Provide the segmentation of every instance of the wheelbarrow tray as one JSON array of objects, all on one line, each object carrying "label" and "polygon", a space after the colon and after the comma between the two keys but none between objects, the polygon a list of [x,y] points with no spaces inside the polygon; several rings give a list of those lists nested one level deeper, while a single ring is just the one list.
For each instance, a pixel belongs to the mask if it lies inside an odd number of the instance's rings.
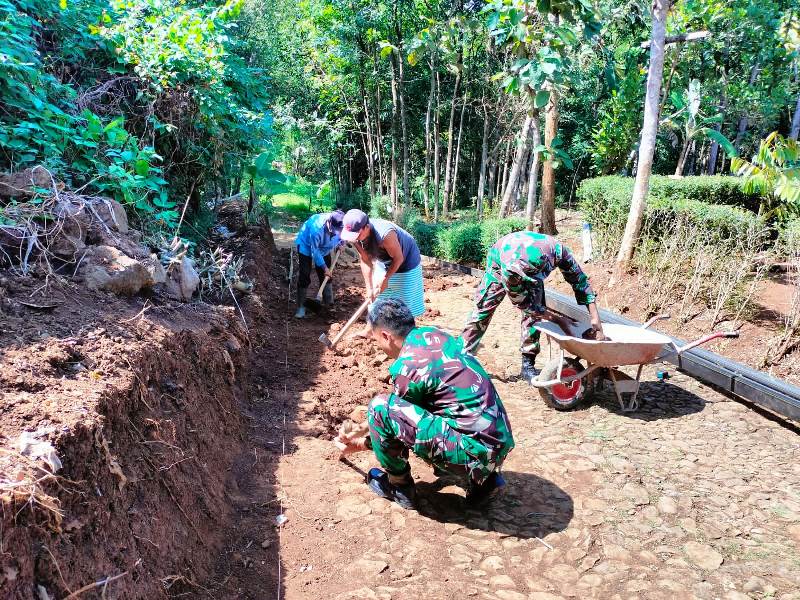
[{"label": "wheelbarrow tray", "polygon": [[559,326],[549,321],[540,321],[534,326],[541,332],[554,340],[565,351],[598,367],[616,367],[626,365],[641,365],[653,362],[666,345],[673,345],[671,338],[657,332],[639,327],[617,324],[603,324],[603,332],[608,339],[600,341],[573,337],[565,334]]}]

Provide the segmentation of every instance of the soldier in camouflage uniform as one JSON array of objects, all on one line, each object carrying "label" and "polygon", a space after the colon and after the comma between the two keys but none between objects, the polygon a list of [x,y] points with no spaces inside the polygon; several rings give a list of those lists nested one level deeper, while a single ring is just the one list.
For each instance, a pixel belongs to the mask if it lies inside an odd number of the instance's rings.
[{"label": "soldier in camouflage uniform", "polygon": [[389,356],[397,360],[389,367],[394,392],[378,396],[370,402],[367,419],[370,435],[357,440],[358,435],[339,435],[340,446],[350,451],[371,447],[383,469],[371,469],[368,475],[369,486],[379,495],[393,500],[407,508],[413,506],[415,494],[408,458],[410,451],[433,466],[438,475],[443,472],[466,477],[468,485],[467,502],[468,506],[480,506],[500,491],[505,483],[497,471],[515,443],[504,407],[488,375],[475,358],[464,351],[463,342],[434,327],[417,327],[409,309],[400,299],[378,299],[369,312],[368,322],[377,345]]},{"label": "soldier in camouflage uniform", "polygon": [[572,286],[577,303],[588,307],[596,339],[604,339],[600,318],[595,303],[596,296],[591,287],[588,279],[569,250],[552,236],[528,231],[522,231],[509,234],[499,239],[488,252],[484,276],[475,294],[475,306],[462,333],[467,352],[474,352],[488,327],[494,312],[507,294],[512,303],[522,311],[521,342],[522,364],[521,376],[528,382],[539,373],[534,366],[535,358],[540,350],[540,332],[533,327],[539,320],[544,319],[555,322],[568,334],[572,334],[569,322],[562,316],[547,309],[545,302],[544,281],[556,267],[560,269],[565,279]]}]

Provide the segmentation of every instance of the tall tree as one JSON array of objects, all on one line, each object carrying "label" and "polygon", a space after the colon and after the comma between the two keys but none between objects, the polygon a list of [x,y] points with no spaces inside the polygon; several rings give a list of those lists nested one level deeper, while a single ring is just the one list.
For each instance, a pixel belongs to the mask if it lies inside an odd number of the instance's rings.
[{"label": "tall tree", "polygon": [[641,229],[652,169],[659,118],[659,99],[663,73],[667,15],[670,7],[670,0],[654,0],[651,7],[652,23],[652,30],[650,46],[650,60],[646,90],[644,117],[638,156],[638,166],[630,210],[615,267],[614,280],[628,270]]}]

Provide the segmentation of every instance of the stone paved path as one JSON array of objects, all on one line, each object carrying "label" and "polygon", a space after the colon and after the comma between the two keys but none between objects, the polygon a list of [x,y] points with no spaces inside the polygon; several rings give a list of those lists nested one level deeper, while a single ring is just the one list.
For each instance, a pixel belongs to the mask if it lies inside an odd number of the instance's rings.
[{"label": "stone paved path", "polygon": [[[481,598],[497,600],[555,600],[560,598],[667,599],[675,598],[800,600],[800,435],[677,373],[666,383],[657,383],[653,367],[644,371],[644,408],[635,415],[621,414],[610,394],[595,399],[579,411],[560,413],[546,407],[536,393],[510,376],[518,371],[518,314],[505,302],[496,316],[478,356],[494,377],[510,415],[517,445],[505,466],[509,492],[485,513],[464,513],[459,505],[464,491],[451,482],[435,480],[429,468],[417,461],[413,466],[423,500],[419,512],[407,511],[371,495],[359,473],[374,465],[369,454],[356,455],[353,468],[334,460],[330,442],[298,432],[292,452],[283,457],[277,474],[290,518],[280,538],[285,598],[388,599],[435,598]],[[430,305],[442,313],[430,321],[456,332],[469,310],[475,279],[451,274],[455,287],[429,293]],[[298,423],[316,412],[312,393],[300,408]]]}]

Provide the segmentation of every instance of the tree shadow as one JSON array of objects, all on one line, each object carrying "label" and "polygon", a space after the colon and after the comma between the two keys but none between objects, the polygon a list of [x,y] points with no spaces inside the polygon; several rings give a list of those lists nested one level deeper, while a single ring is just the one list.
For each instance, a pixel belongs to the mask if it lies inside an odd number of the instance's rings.
[{"label": "tree shadow", "polygon": [[482,509],[467,509],[464,504],[464,493],[457,478],[445,477],[433,482],[421,481],[417,483],[418,513],[438,522],[460,524],[466,528],[485,531],[495,531],[501,534],[523,538],[539,538],[565,530],[574,516],[574,504],[569,494],[552,482],[533,474],[504,470],[503,475],[507,483],[505,492]]}]

